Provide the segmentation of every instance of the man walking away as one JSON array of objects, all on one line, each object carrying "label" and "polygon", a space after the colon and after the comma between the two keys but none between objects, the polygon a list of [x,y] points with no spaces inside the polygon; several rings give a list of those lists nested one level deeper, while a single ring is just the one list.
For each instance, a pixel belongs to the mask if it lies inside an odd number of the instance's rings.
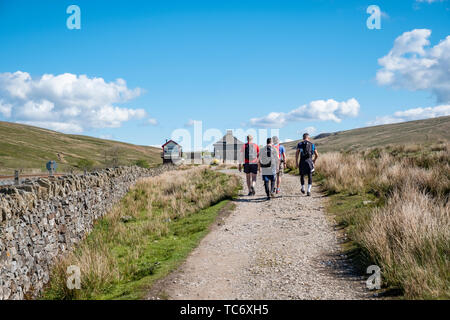
[{"label": "man walking away", "polygon": [[[277,172],[277,168],[279,168],[279,163],[278,152],[276,148],[272,144],[272,139],[268,137],[267,141],[267,145],[261,150],[259,164],[261,171],[267,197],[268,201],[274,196],[275,178]],[[270,188],[269,185],[269,180],[270,182]]]},{"label": "man walking away", "polygon": [[[296,164],[297,168],[299,168],[301,184],[301,191],[304,195],[305,191],[304,183],[305,185],[304,176],[308,174],[308,183],[307,196],[311,196],[312,178],[312,173],[314,170],[314,165],[318,157],[318,153],[313,143],[311,143],[310,138],[308,132],[303,135],[303,140],[298,144],[296,154]],[[298,160],[300,154],[300,162]],[[312,158],[314,154],[314,159]]]},{"label": "man walking away", "polygon": [[285,162],[286,164],[286,155],[284,146],[279,143],[279,137],[275,136],[271,138],[274,146],[277,150],[278,151],[279,163],[279,168],[277,169],[276,182],[276,194],[280,193],[281,177],[283,173]]},{"label": "man walking away", "polygon": [[253,138],[250,134],[247,137],[247,143],[243,145],[240,152],[239,171],[242,172],[242,164],[243,162],[244,171],[246,174],[247,185],[249,191],[248,196],[255,195],[255,187],[258,170],[259,146],[252,142]]}]

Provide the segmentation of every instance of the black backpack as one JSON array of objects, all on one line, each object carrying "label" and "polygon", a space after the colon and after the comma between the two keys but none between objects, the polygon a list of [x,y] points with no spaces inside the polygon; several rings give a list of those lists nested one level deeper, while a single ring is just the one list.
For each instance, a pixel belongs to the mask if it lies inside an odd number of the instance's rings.
[{"label": "black backpack", "polygon": [[303,141],[300,147],[303,152],[301,152],[301,160],[306,160],[312,158],[313,151],[312,150],[312,143],[309,141]]}]

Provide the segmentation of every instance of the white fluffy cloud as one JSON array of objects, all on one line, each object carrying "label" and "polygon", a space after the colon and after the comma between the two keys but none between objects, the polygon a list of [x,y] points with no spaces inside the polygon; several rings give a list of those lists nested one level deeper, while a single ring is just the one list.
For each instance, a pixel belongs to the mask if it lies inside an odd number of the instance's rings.
[{"label": "white fluffy cloud", "polygon": [[391,115],[386,116],[378,117],[373,121],[366,123],[369,125],[378,125],[385,124],[402,122],[416,120],[431,118],[450,115],[450,105],[439,105],[439,106],[423,108],[415,108],[402,111],[398,111]]},{"label": "white fluffy cloud", "polygon": [[360,107],[359,103],[354,97],[346,101],[339,102],[332,99],[326,100],[316,100],[301,106],[287,113],[281,112],[271,112],[266,116],[259,118],[254,118],[250,119],[249,124],[258,127],[281,128],[291,122],[295,122],[305,120],[315,120],[341,122],[342,119],[348,117],[354,117],[358,115]]},{"label": "white fluffy cloud", "polygon": [[425,90],[430,91],[436,96],[438,103],[446,103],[450,102],[450,35],[433,47],[429,47],[430,43],[428,39],[431,34],[431,30],[425,29],[416,29],[404,33],[395,40],[394,45],[388,54],[378,60],[379,64],[383,67],[377,73],[376,78],[378,83],[382,85],[390,85],[394,87],[403,88],[414,91],[419,90]]},{"label": "white fluffy cloud", "polygon": [[138,96],[142,93],[140,89],[129,89],[122,78],[112,82],[106,82],[101,78],[90,78],[85,75],[76,75],[68,73],[58,75],[46,74],[39,78],[33,79],[29,73],[18,71],[14,73],[0,73],[0,115],[12,121],[49,128],[57,131],[79,133],[90,128],[120,127],[122,123],[134,119],[141,119],[147,116],[144,109],[134,109],[119,107],[114,104],[126,102]]},{"label": "white fluffy cloud", "polygon": [[11,115],[12,106],[9,104],[4,103],[4,101],[0,99],[0,114],[4,116],[5,118],[9,118]]}]

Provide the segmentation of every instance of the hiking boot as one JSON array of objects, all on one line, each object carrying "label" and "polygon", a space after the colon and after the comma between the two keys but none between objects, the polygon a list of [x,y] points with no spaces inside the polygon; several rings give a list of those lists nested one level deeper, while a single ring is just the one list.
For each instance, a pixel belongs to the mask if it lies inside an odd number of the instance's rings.
[{"label": "hiking boot", "polygon": [[308,191],[307,194],[307,196],[311,196],[311,192]]}]

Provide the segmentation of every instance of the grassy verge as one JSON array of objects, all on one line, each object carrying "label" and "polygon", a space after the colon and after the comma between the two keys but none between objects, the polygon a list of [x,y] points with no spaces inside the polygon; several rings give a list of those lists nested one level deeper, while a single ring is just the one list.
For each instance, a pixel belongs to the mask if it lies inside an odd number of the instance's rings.
[{"label": "grassy verge", "polygon": [[369,265],[374,264],[373,260],[366,250],[356,240],[356,235],[360,227],[366,223],[370,216],[372,210],[379,205],[379,200],[373,195],[368,193],[360,194],[351,194],[343,192],[329,195],[327,199],[326,211],[333,217],[336,223],[338,230],[341,234],[342,240],[341,244],[343,251],[352,261],[360,274],[365,274],[366,269]]},{"label": "grassy verge", "polygon": [[347,239],[343,246],[345,251],[353,258],[360,270],[364,272],[366,267],[374,263],[381,267],[384,289],[400,292],[406,299],[450,299],[450,216],[449,203],[450,171],[449,150],[446,142],[432,145],[387,146],[383,149],[373,148],[359,152],[323,154],[316,165],[322,187],[328,194],[328,210],[334,217],[343,234]]},{"label": "grassy verge", "polygon": [[[206,233],[218,214],[227,205],[227,200],[236,195],[240,187],[239,178],[200,168],[187,170],[168,172],[158,177],[139,182],[112,211],[96,223],[92,232],[70,255],[56,265],[52,272],[50,283],[41,298],[48,299],[138,299],[143,298],[154,281],[163,277],[178,266]],[[69,265],[79,266],[81,270],[81,290],[68,290],[66,284],[66,270]]]}]

